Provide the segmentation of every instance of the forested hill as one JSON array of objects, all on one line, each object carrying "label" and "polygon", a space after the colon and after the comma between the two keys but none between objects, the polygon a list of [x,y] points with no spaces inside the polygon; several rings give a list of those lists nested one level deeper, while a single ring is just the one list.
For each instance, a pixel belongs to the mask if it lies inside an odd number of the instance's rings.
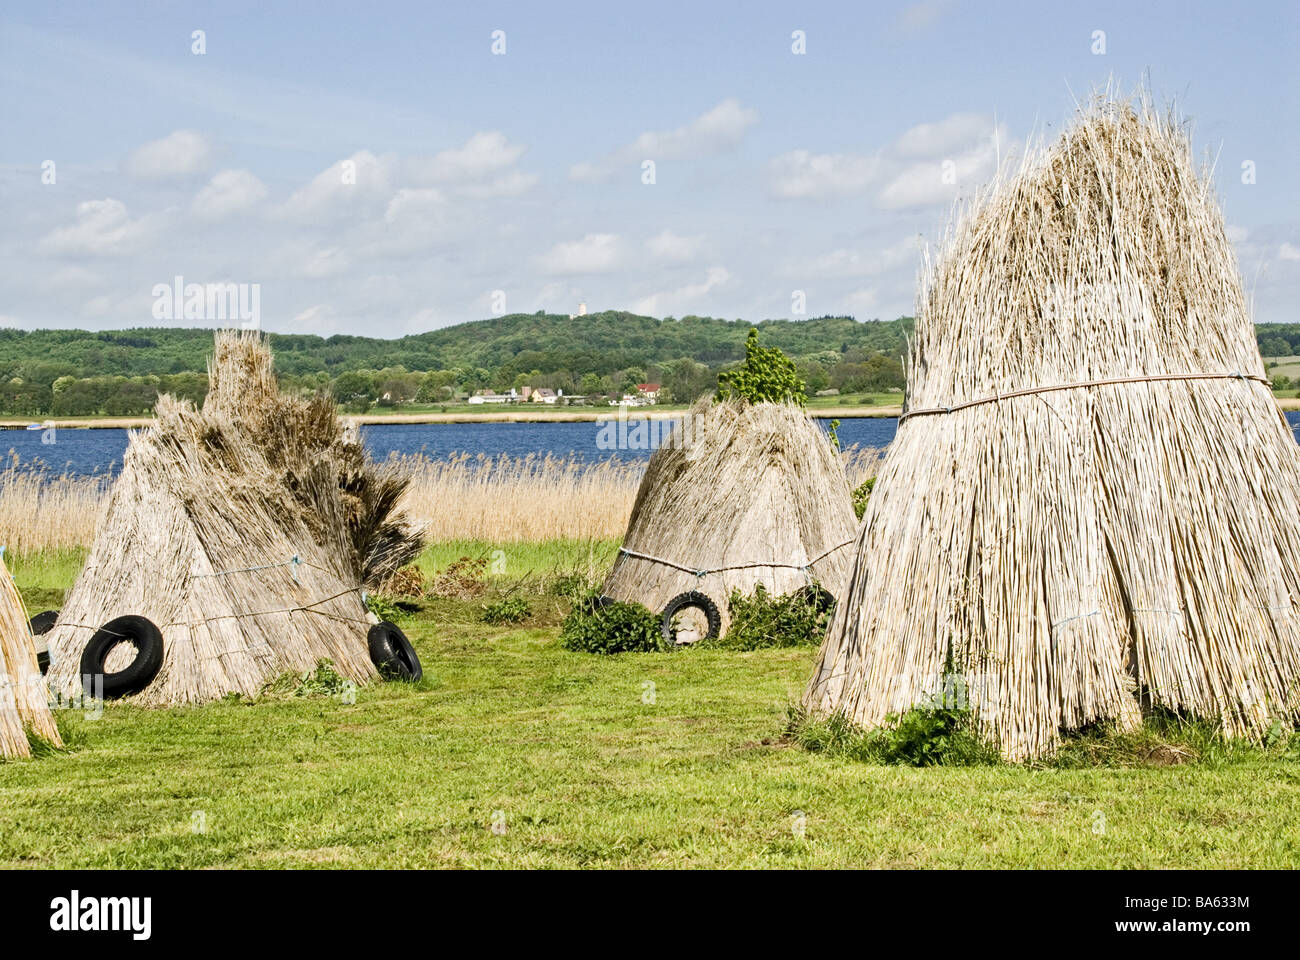
[{"label": "forested hill", "polygon": [[[605,375],[630,367],[644,367],[685,357],[712,368],[741,359],[749,322],[697,317],[658,319],[613,311],[576,317],[548,314],[517,314],[466,323],[391,340],[366,337],[269,333],[280,373],[298,375],[403,367],[408,371],[481,370],[504,380],[531,371]],[[139,328],[100,332],[77,330],[0,330],[0,376],[53,380],[64,375],[76,377],[157,375],[205,371],[212,340],[211,330],[184,328]],[[853,349],[899,356],[903,351],[907,320],[862,323],[845,317],[825,317],[800,321],[776,320],[758,323],[766,342],[797,358],[824,352],[845,353]]]},{"label": "forested hill", "polygon": [[[552,388],[569,396],[618,397],[645,382],[660,383],[660,401],[684,402],[716,389],[719,371],[742,358],[750,323],[694,316],[658,319],[622,312],[605,312],[575,317],[542,313],[491,318],[391,340],[366,337],[268,333],[283,388],[291,390],[329,389],[348,410],[362,411],[373,405],[440,404],[459,401],[480,389],[502,391],[527,386]],[[0,415],[135,415],[150,412],[160,391],[200,401],[206,391],[206,362],[212,346],[212,330],[192,328],[141,328],[115,331],[0,329]],[[799,321],[771,320],[757,324],[764,344],[778,347],[794,359],[809,396],[829,389],[848,394],[900,390],[905,380],[901,361],[912,319],[859,322],[849,317],[823,317]],[[1300,354],[1300,325],[1278,324],[1257,327],[1261,351],[1269,358]],[[1274,383],[1286,387],[1280,367]]]}]

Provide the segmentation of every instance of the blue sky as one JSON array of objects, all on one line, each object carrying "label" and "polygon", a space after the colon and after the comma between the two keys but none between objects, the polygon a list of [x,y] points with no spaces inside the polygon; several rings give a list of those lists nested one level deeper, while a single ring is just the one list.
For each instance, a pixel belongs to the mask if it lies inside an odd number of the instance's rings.
[{"label": "blue sky", "polygon": [[[0,324],[119,328],[152,324],[153,287],[181,274],[188,283],[260,283],[262,322],[268,330],[394,336],[507,311],[625,308],[658,315],[694,313],[756,320],[793,314],[793,291],[804,291],[807,312],[888,318],[912,311],[919,241],[937,238],[955,197],[989,178],[996,162],[1036,133],[1052,137],[1087,92],[1113,78],[1127,91],[1146,78],[1158,99],[1174,99],[1194,127],[1196,148],[1218,156],[1216,184],[1259,321],[1293,321],[1300,292],[1300,144],[1297,133],[1300,14],[1284,2],[1237,10],[1223,4],[1116,3],[710,4],[276,4],[230,2],[33,5],[0,13],[0,254]],[[807,53],[792,53],[792,31],[805,31]],[[492,54],[492,31],[505,31],[505,55]],[[1255,184],[1241,183],[1241,162],[1255,163]],[[191,32],[202,29],[207,52],[193,54]],[[645,159],[655,161],[655,183],[641,182]],[[42,183],[42,163],[53,160],[55,183]],[[1105,31],[1105,54],[1093,53],[1096,31]],[[938,175],[948,160],[957,183]]]}]

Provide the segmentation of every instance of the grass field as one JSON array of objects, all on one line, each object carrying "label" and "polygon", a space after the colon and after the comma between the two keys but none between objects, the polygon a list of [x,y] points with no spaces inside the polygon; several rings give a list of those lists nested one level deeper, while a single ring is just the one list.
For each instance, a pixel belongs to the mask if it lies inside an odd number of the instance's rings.
[{"label": "grass field", "polygon": [[[554,641],[566,604],[546,590],[549,577],[607,563],[615,541],[552,544],[462,542],[431,547],[420,563],[432,572],[462,555],[504,554],[506,573],[493,577],[485,598],[426,600],[403,624],[425,666],[420,685],[376,684],[346,696],[295,696],[288,687],[254,702],[227,701],[194,708],[155,711],[111,703],[98,718],[67,710],[58,717],[70,748],[32,760],[0,763],[0,867],[685,867],[1292,867],[1300,865],[1300,751],[1286,745],[1234,749],[1190,736],[1182,746],[1104,743],[1103,765],[884,767],[802,748],[785,736],[788,714],[811,670],[811,648],[745,653],[702,649],[602,657],[565,651]],[[81,552],[12,559],[15,576],[32,611],[56,605],[80,566]],[[483,600],[511,587],[527,592],[534,615],[516,628],[491,627],[477,620]]]}]

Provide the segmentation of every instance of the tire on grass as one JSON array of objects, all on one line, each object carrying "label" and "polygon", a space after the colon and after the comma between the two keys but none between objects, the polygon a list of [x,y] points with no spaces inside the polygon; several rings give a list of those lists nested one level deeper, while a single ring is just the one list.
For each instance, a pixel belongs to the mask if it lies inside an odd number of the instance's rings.
[{"label": "tire on grass", "polygon": [[369,629],[368,643],[371,660],[384,678],[416,682],[422,678],[422,668],[418,655],[401,629],[389,621],[382,621]]}]

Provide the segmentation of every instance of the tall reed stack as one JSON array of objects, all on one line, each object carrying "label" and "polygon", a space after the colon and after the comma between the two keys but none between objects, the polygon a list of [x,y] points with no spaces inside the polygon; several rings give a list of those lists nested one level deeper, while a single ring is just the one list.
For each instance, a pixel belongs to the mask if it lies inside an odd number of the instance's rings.
[{"label": "tall reed stack", "polygon": [[1206,173],[1198,177],[1184,130],[1143,101],[1131,104],[1101,98],[1086,107],[1057,144],[1026,159],[1017,177],[997,183],[950,228],[941,262],[926,265],[910,354],[905,412],[882,467],[859,536],[847,594],[832,621],[804,702],[810,713],[875,726],[919,703],[968,705],[977,728],[1013,760],[1049,754],[1063,731],[1103,719],[1133,726],[1149,706],[1217,720],[1228,735],[1258,737],[1275,721],[1293,722],[1300,704],[1300,449],[1275,403],[1262,365],[1233,252]]},{"label": "tall reed stack", "polygon": [[638,602],[658,612],[674,597],[688,591],[701,591],[718,606],[724,632],[728,623],[727,601],[733,589],[749,595],[760,584],[771,594],[782,595],[816,582],[835,597],[840,593],[848,569],[856,521],[843,462],[827,437],[800,407],[784,403],[714,402],[706,398],[691,408],[673,441],[660,446],[650,458],[632,509],[621,551],[603,589],[612,599]]},{"label": "tall reed stack", "polygon": [[[98,627],[121,615],[144,616],[161,630],[164,651],[161,670],[135,701],[149,706],[204,702],[234,692],[251,696],[281,672],[311,670],[320,658],[331,658],[342,675],[360,683],[376,675],[367,651],[367,613],[361,593],[418,554],[422,541],[396,511],[407,482],[391,469],[370,463],[356,433],[341,426],[332,401],[322,395],[308,399],[279,396],[269,349],[255,332],[219,331],[209,369],[209,392],[201,409],[166,396],[159,398],[156,427],[133,435],[84,568],[48,637],[52,663],[48,676],[55,688],[72,692],[82,687],[80,658]],[[110,671],[130,661],[129,650],[111,651]]]},{"label": "tall reed stack", "polygon": [[51,712],[47,687],[38,667],[36,652],[25,609],[0,552],[0,757],[25,757],[31,755],[29,732],[56,746],[63,745]]}]

